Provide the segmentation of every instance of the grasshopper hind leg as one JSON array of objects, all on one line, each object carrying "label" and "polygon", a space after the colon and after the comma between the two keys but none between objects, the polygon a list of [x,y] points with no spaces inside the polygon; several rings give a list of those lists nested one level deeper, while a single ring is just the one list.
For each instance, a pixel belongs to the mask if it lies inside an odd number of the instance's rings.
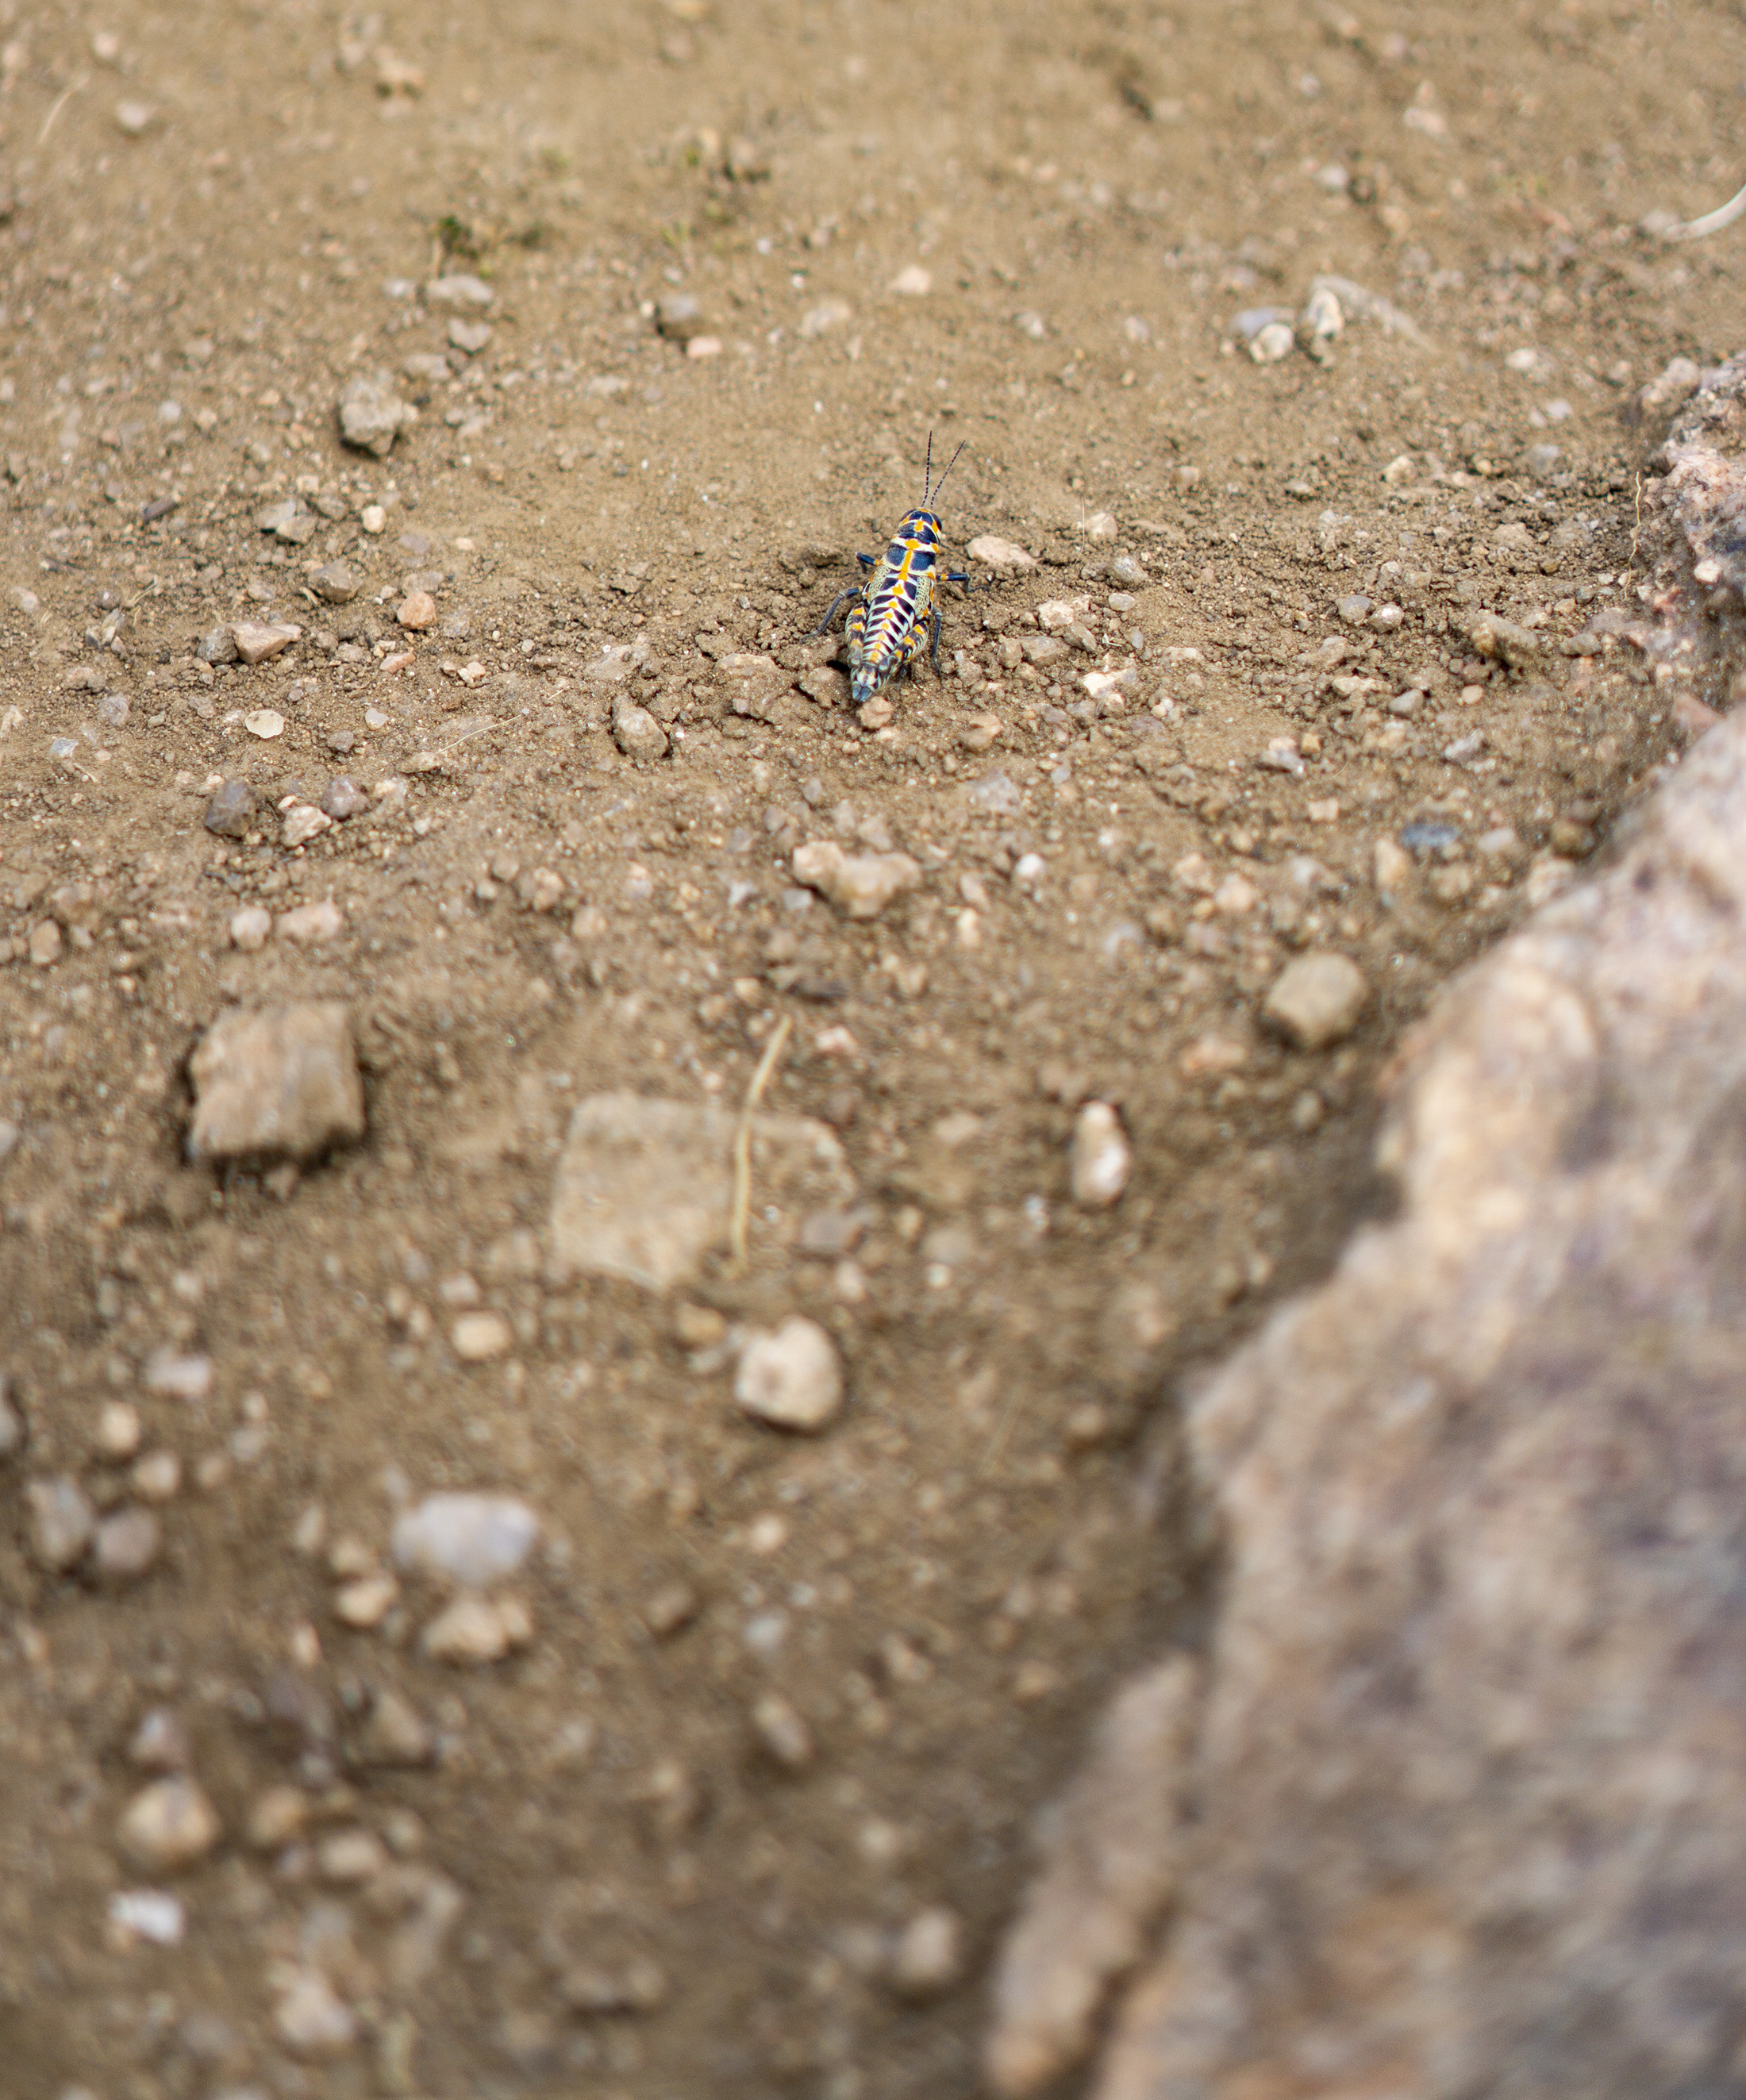
[{"label": "grasshopper hind leg", "polygon": [[864,586],[857,584],[839,593],[832,602],[823,619],[806,638],[811,639],[824,634],[832,627],[840,608],[848,601],[864,598]]}]

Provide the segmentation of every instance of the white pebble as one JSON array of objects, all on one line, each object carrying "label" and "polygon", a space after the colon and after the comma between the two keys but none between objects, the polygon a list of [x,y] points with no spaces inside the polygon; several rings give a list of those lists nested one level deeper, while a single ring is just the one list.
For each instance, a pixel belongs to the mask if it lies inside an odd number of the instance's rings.
[{"label": "white pebble", "polygon": [[233,946],[245,952],[256,952],[264,946],[271,929],[271,914],[266,909],[258,906],[241,907],[231,915],[229,923],[229,937]]},{"label": "white pebble", "polygon": [[99,1454],[106,1459],[117,1462],[130,1459],[137,1453],[141,1439],[141,1426],[138,1410],[130,1402],[111,1400],[99,1409],[95,1442]]},{"label": "white pebble", "polygon": [[458,1492],[431,1494],[397,1519],[393,1529],[392,1550],[396,1564],[403,1570],[440,1577],[473,1588],[482,1588],[513,1573],[521,1567],[540,1534],[540,1519],[527,1504],[511,1496]]},{"label": "white pebble", "polygon": [[743,1412],[778,1427],[808,1433],[824,1428],[839,1413],[843,1401],[843,1376],[838,1352],[829,1335],[813,1320],[792,1315],[774,1332],[754,1335],[742,1352],[734,1386],[734,1400]]},{"label": "white pebble", "polygon": [[943,1995],[959,1980],[963,1969],[963,1926],[956,1913],[943,1905],[925,1908],[911,1918],[898,1938],[892,1961],[891,1980],[895,1991],[906,1998],[919,2001]]},{"label": "white pebble", "polygon": [[1086,1102],[1076,1118],[1070,1154],[1070,1185],[1074,1202],[1087,1209],[1102,1209],[1113,1205],[1124,1192],[1132,1172],[1133,1154],[1115,1109],[1104,1101]]},{"label": "white pebble", "polygon": [[156,1873],[174,1873],[196,1864],[214,1848],[223,1834],[218,1814],[201,1788],[192,1780],[179,1774],[156,1781],[137,1794],[121,1815],[117,1836],[122,1852],[139,1867]]},{"label": "white pebble", "polygon": [[170,1893],[153,1890],[116,1891],[108,1900],[108,1918],[118,1941],[124,1944],[142,1939],[160,1946],[180,1945],[185,1933],[185,1912],[182,1902]]},{"label": "white pebble", "polygon": [[268,708],[253,710],[243,717],[243,725],[252,735],[264,740],[274,739],[282,735],[285,726],[284,717],[275,710]]},{"label": "white pebble", "polygon": [[452,1330],[452,1342],[456,1355],[463,1362],[476,1363],[487,1361],[506,1354],[513,1345],[513,1332],[507,1320],[499,1312],[483,1311],[465,1315],[456,1321]]}]

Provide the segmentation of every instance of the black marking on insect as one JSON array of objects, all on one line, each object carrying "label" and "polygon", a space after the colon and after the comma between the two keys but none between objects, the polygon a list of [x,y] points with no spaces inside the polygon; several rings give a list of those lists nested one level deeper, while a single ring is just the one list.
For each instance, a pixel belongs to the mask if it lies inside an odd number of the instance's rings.
[{"label": "black marking on insect", "polygon": [[937,671],[941,620],[935,602],[939,582],[972,585],[968,572],[941,570],[938,563],[944,536],[942,520],[932,506],[962,450],[961,443],[936,484],[931,479],[931,433],[924,467],[924,490],[922,505],[905,515],[881,558],[858,553],[856,559],[868,574],[862,582],[838,594],[813,635],[827,633],[844,602],[851,602],[845,627],[852,704],[858,708],[910,667],[926,647]]}]

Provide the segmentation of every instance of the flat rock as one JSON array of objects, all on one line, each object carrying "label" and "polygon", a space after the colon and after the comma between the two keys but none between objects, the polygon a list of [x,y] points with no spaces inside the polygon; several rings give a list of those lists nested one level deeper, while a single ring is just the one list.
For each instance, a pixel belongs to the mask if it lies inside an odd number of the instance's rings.
[{"label": "flat rock", "polygon": [[230,632],[236,658],[249,666],[257,665],[284,652],[301,637],[302,628],[292,623],[263,623],[245,621],[232,623]]},{"label": "flat rock", "polygon": [[969,542],[967,552],[971,560],[1006,574],[1038,567],[1038,558],[1018,545],[994,534],[985,534]]},{"label": "flat rock", "polygon": [[[589,1096],[576,1105],[554,1183],[551,1220],[552,1267],[559,1278],[577,1274],[617,1277],[659,1292],[669,1290],[693,1276],[709,1254],[728,1246],[733,1187],[732,1147],[739,1118],[730,1110],[623,1093]],[[811,1211],[853,1202],[857,1187],[836,1136],[823,1123],[804,1118],[761,1114],[752,1120],[753,1238],[762,1242],[770,1233],[757,1215],[768,1202],[779,1206],[789,1234]]]},{"label": "flat rock", "polygon": [[189,1062],[197,1101],[187,1142],[187,1156],[196,1162],[254,1158],[310,1162],[337,1144],[357,1141],[365,1128],[363,1089],[346,1008],[339,1002],[298,1002],[258,1011],[227,1013],[209,1029]]},{"label": "flat rock", "polygon": [[1738,1482],[1745,1439],[1746,945],[1746,722],[1730,718],[1683,757],[1610,869],[1568,889],[1440,995],[1395,1077],[1378,1156],[1400,1190],[1396,1212],[1358,1231],[1327,1282],[1291,1303],[1184,1405],[1188,1478],[1219,1586],[1195,1641],[1123,1692],[1052,1828],[1045,1865],[1004,1951],[988,2067],[998,2092],[1034,2093],[1109,2034],[1087,2091],[1101,2100],[1242,2094],[1532,2094],[1538,2100],[1659,2100],[1731,2087],[1746,1935],[1746,1544]]},{"label": "flat rock", "polygon": [[796,847],[791,862],[796,880],[817,890],[850,919],[862,920],[877,918],[897,898],[919,885],[922,870],[914,859],[901,853],[850,856],[835,841],[820,840]]},{"label": "flat rock", "polygon": [[346,443],[380,458],[387,456],[400,429],[417,421],[417,409],[399,396],[393,375],[384,369],[371,374],[356,374],[344,385],[337,399],[337,409],[342,437]]},{"label": "flat rock", "polygon": [[1364,973],[1348,958],[1334,951],[1316,951],[1295,958],[1277,977],[1263,1001],[1263,1016],[1299,1048],[1316,1052],[1344,1039],[1354,1030],[1371,995]]}]

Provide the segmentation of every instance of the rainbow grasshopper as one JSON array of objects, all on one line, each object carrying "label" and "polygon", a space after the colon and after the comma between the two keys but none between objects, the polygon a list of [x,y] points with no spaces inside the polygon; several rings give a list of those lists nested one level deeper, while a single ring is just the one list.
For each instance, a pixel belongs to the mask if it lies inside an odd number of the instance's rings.
[{"label": "rainbow grasshopper", "polygon": [[941,622],[935,598],[940,581],[972,585],[968,572],[940,570],[939,557],[943,541],[943,522],[932,505],[963,448],[960,443],[938,482],[931,482],[931,433],[924,468],[923,504],[905,515],[881,558],[858,553],[857,558],[867,576],[836,597],[813,636],[826,633],[844,602],[853,601],[845,626],[852,706],[858,708],[910,667],[926,647],[937,671]]}]

